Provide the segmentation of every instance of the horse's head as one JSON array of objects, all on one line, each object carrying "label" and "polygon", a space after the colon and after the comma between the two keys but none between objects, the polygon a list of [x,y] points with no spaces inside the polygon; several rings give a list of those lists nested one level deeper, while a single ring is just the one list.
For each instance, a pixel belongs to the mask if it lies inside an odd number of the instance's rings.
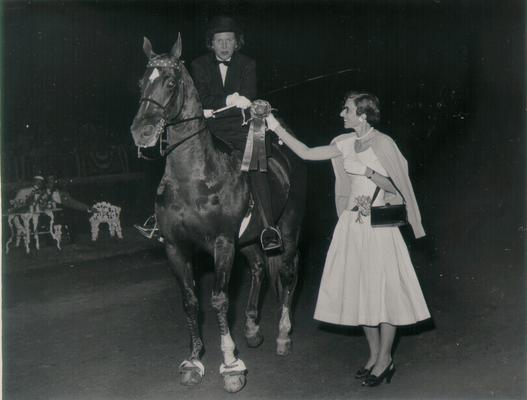
[{"label": "horse's head", "polygon": [[139,82],[141,96],[139,109],[133,121],[131,132],[137,147],[150,147],[155,145],[166,125],[177,118],[182,111],[185,94],[184,77],[188,75],[180,59],[182,46],[180,34],[169,54],[156,55],[152,49],[152,45],[148,39],[144,37],[143,49],[148,59],[147,69]]}]

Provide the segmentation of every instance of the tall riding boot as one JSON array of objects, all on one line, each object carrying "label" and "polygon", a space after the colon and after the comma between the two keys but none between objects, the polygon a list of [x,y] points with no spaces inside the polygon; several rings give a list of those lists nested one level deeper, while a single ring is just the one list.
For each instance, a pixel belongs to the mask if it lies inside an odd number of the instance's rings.
[{"label": "tall riding boot", "polygon": [[267,251],[282,248],[282,240],[280,231],[278,227],[274,225],[273,211],[268,178],[266,172],[250,171],[249,175],[254,195],[255,193],[255,202],[257,205],[261,215],[264,228],[260,235],[260,240],[263,250]]}]

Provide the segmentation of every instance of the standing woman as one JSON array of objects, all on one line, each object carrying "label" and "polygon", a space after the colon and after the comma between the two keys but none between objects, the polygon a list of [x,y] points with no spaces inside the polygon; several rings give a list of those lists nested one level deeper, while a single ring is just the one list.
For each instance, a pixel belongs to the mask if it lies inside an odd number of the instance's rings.
[{"label": "standing woman", "polygon": [[380,111],[377,97],[367,93],[350,92],[346,96],[341,114],[345,128],[353,128],[354,133],[337,136],[329,146],[309,148],[286,131],[271,114],[267,119],[269,129],[275,132],[296,154],[305,160],[332,160],[336,178],[336,200],[339,217],[327,255],[316,306],[314,318],[320,321],[347,326],[363,326],[371,356],[355,376],[365,386],[377,386],[385,380],[389,383],[395,371],[392,355],[392,348],[397,326],[408,325],[431,318],[405,244],[398,227],[371,227],[370,222],[370,204],[377,186],[381,190],[372,205],[401,204],[402,199],[397,190],[403,195],[406,202],[409,222],[417,239],[425,235],[420,219],[420,215],[408,173],[407,163],[392,139],[370,125],[379,121]]}]

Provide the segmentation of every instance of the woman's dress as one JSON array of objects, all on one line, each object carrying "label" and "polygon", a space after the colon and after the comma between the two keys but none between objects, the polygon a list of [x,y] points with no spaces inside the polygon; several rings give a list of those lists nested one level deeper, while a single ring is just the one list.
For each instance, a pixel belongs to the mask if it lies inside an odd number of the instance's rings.
[{"label": "woman's dress", "polygon": [[[317,320],[336,324],[353,326],[360,325],[375,326],[383,322],[395,325],[409,325],[431,317],[427,307],[405,243],[398,227],[370,227],[370,216],[361,215],[359,211],[351,211],[357,204],[358,196],[369,196],[371,200],[377,187],[373,181],[364,176],[348,174],[352,188],[347,209],[342,213],[337,223],[326,259],[314,316]],[[336,143],[345,158],[356,157],[363,163],[380,174],[388,176],[371,147],[360,153],[355,152],[354,145],[356,138],[352,138]],[[384,192],[382,188],[373,205],[383,205]]]}]

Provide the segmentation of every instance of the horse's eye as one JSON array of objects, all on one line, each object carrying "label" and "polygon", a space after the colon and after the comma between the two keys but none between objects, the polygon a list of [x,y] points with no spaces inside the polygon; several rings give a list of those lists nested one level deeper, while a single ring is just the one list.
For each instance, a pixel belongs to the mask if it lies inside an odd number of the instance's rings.
[{"label": "horse's eye", "polygon": [[167,83],[168,87],[170,88],[174,88],[176,84],[177,83],[173,80],[169,80]]}]

